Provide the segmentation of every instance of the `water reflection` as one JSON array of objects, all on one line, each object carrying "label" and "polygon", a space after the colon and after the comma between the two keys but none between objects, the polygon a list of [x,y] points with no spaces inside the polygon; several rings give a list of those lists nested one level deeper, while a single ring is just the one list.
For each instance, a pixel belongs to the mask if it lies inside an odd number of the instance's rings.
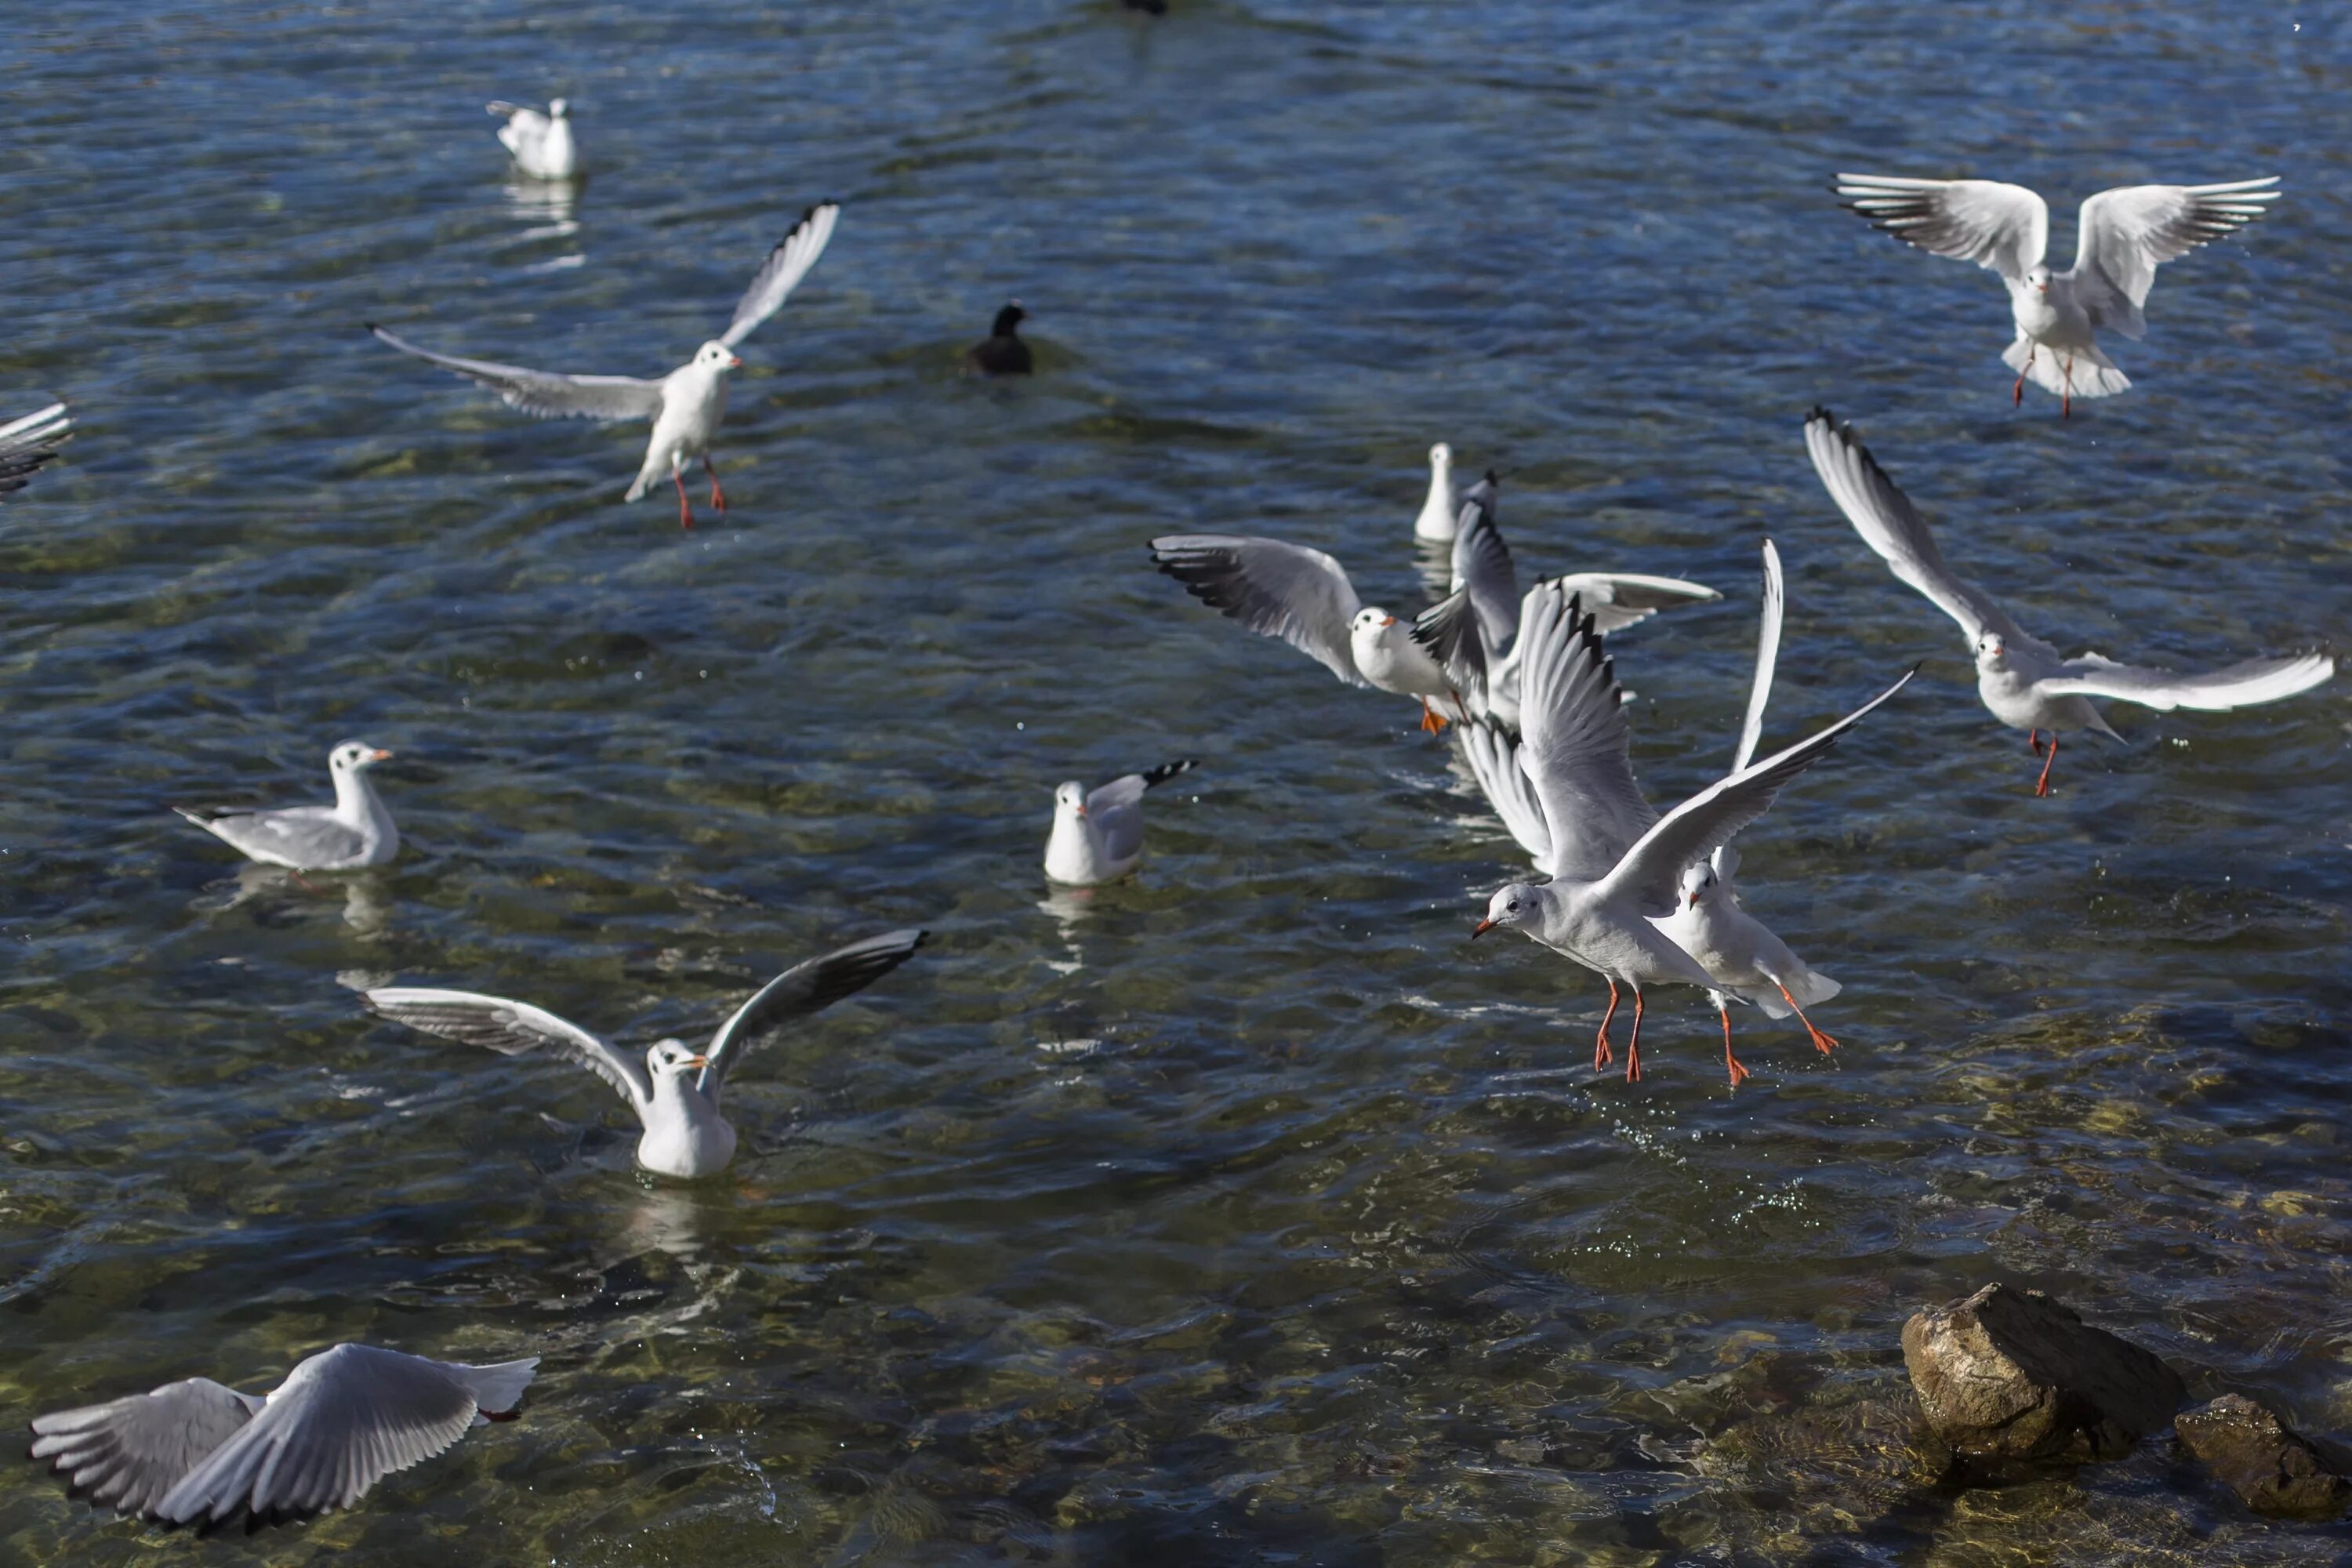
[{"label": "water reflection", "polygon": [[243,909],[265,924],[274,920],[301,920],[339,903],[341,918],[354,934],[366,938],[381,937],[389,928],[394,905],[381,879],[373,872],[353,874],[304,873],[253,862],[240,866],[232,883],[212,884],[191,903],[192,910],[215,915]]},{"label": "water reflection", "polygon": [[[518,177],[509,180],[503,188],[509,214],[524,226],[509,243],[515,247],[553,240],[571,240],[581,232],[574,215],[583,183],[580,180],[535,180]],[[524,271],[545,272],[583,266],[586,256],[575,247],[561,255],[530,264]]]},{"label": "water reflection", "polygon": [[1085,967],[1084,954],[1076,940],[1081,921],[1087,916],[1101,889],[1053,886],[1036,907],[1054,921],[1062,948],[1062,958],[1045,956],[1042,962],[1057,974],[1073,975]]}]

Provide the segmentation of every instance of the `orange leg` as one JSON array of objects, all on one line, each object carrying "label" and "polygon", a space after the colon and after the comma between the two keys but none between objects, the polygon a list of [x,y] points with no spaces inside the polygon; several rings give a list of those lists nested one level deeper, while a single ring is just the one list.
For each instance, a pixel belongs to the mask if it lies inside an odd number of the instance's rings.
[{"label": "orange leg", "polygon": [[682,528],[691,530],[693,525],[691,512],[679,466],[673,460],[673,479],[677,490],[680,508],[680,521]]},{"label": "orange leg", "polygon": [[1421,727],[1426,733],[1441,733],[1446,727],[1446,720],[1433,709],[1425,696],[1422,699],[1423,706],[1423,717]]},{"label": "orange leg", "polygon": [[1749,1070],[1737,1061],[1732,1050],[1731,1028],[1727,1010],[1719,1006],[1724,1037],[1726,1061],[1731,1087],[1736,1090],[1741,1082],[1751,1076]]},{"label": "orange leg", "polygon": [[2031,752],[2037,756],[2042,755],[2042,746],[2039,735],[2038,727],[2029,731],[2029,744]]},{"label": "orange leg", "polygon": [[1625,1078],[1628,1082],[1638,1082],[1642,1077],[1639,1054],[1639,1033],[1643,1015],[1644,998],[1637,984],[1635,989],[1635,1012],[1633,1028],[1629,1045]]},{"label": "orange leg", "polygon": [[2063,381],[2063,390],[2062,394],[2062,419],[2071,416],[2071,374],[2074,356],[2070,353],[2065,360]]},{"label": "orange leg", "polygon": [[1611,978],[1609,1005],[1597,1037],[1594,1065],[1596,1071],[1607,1066],[1614,1059],[1609,1037],[1609,1029],[1619,1003],[1619,989],[1615,981]]},{"label": "orange leg", "polygon": [[2046,797],[2050,795],[2049,777],[2058,749],[2058,737],[2054,730],[2049,744],[2049,752],[2034,792],[2037,797]]},{"label": "orange leg", "polygon": [[707,473],[710,481],[711,503],[715,510],[722,513],[727,510],[727,503],[713,463],[707,452],[703,456]]},{"label": "orange leg", "polygon": [[2022,388],[2032,363],[2036,345],[2029,341],[2029,353],[2026,367],[2021,369],[2013,388],[2013,408],[2021,405]]},{"label": "orange leg", "polygon": [[1814,1047],[1824,1055],[1831,1054],[1839,1042],[1812,1025],[1784,984],[1775,981],[1776,984],[1808,1031]]}]

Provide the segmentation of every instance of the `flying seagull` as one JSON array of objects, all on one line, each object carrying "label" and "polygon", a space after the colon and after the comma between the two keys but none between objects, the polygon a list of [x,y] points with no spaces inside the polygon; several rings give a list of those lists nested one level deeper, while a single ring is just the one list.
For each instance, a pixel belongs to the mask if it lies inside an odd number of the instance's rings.
[{"label": "flying seagull", "polygon": [[552,99],[545,112],[498,100],[487,104],[488,111],[507,121],[496,132],[522,174],[542,180],[567,180],[578,171],[577,152],[566,99]]},{"label": "flying seagull", "polygon": [[643,1062],[574,1025],[528,1003],[467,992],[411,987],[379,988],[362,994],[370,1011],[421,1031],[513,1056],[542,1050],[566,1058],[601,1077],[627,1101],[644,1126],[635,1156],[640,1166],[660,1174],[690,1179],[716,1173],[731,1161],[738,1137],[719,1110],[721,1092],[730,1071],[757,1040],[793,1019],[810,1016],[868,985],[908,959],[929,933],[910,928],[864,940],[785,971],[743,1004],[720,1027],[698,1055],[675,1037],[659,1040],[647,1050]]},{"label": "flying seagull", "polygon": [[2208,674],[2181,674],[2158,668],[2127,666],[2089,651],[2069,660],[2050,644],[2025,633],[1989,595],[1952,572],[1913,502],[1882,469],[1850,426],[1839,426],[1830,410],[1817,406],[1806,420],[1805,437],[1813,464],[1830,495],[1868,546],[1884,559],[1897,579],[1916,590],[1958,624],[1976,662],[1979,697],[1988,710],[2007,726],[2028,729],[2030,747],[2041,753],[2041,731],[2050,731],[2049,749],[2034,793],[2046,797],[2061,731],[2086,729],[2120,740],[2089,699],[2121,700],[2164,711],[2179,708],[2220,711],[2281,700],[2315,687],[2334,674],[2334,658],[2315,651],[2286,658],[2250,659]]},{"label": "flying seagull", "polygon": [[1056,788],[1054,817],[1044,863],[1049,879],[1066,885],[1090,886],[1116,879],[1132,870],[1140,858],[1143,831],[1142,801],[1145,791],[1198,766],[1197,759],[1181,759],[1139,773],[1126,773],[1088,791],[1076,781],[1066,781]]},{"label": "flying seagull", "polygon": [[2072,396],[2102,397],[2123,392],[2131,383],[2095,342],[2097,330],[2111,328],[2136,341],[2146,335],[2144,307],[2157,267],[2258,219],[2279,195],[2277,176],[2195,186],[2152,184],[2114,188],[2091,196],[2080,208],[2074,266],[2055,273],[2044,263],[2050,217],[2042,197],[2023,186],[1982,180],[1935,180],[1840,173],[1834,187],[1849,206],[1883,230],[1936,255],[1969,260],[2000,274],[2009,289],[2017,337],[2001,357],[2018,374],[2012,402],[2020,402],[2027,378],[2062,397],[2062,418],[2071,412]]},{"label": "flying seagull", "polygon": [[343,871],[387,864],[396,857],[400,840],[394,819],[367,776],[368,771],[394,754],[362,742],[347,740],[331,750],[328,761],[336,797],[334,805],[257,810],[173,808],[181,816],[225,841],[255,861],[300,871]]},{"label": "flying seagull", "polygon": [[651,419],[653,426],[644,462],[624,500],[637,500],[666,473],[677,486],[682,527],[692,527],[692,516],[681,473],[685,458],[700,456],[709,478],[712,507],[723,512],[727,506],[709,450],[726,410],[726,375],[743,363],[732,350],[777,310],[824,251],[838,219],[839,205],[828,202],[810,207],[773,249],[736,308],[732,321],[720,336],[703,344],[689,363],[657,379],[551,373],[439,353],[414,345],[371,321],[366,329],[391,347],[480,383],[510,405],[537,417],[575,416],[603,420]]}]

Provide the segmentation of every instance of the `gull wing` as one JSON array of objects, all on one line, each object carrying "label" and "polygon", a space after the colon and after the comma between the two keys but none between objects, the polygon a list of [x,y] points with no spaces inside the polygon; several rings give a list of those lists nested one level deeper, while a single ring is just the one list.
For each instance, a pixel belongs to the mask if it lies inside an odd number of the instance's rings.
[{"label": "gull wing", "polygon": [[206,1378],[193,1378],[108,1403],[35,1416],[30,1458],[49,1461],[75,1492],[126,1516],[147,1513],[192,1469],[247,1425],[263,1403]]},{"label": "gull wing", "polygon": [[509,405],[540,418],[579,417],[606,420],[649,418],[658,416],[663,399],[662,382],[630,377],[565,374],[438,353],[413,344],[371,321],[366,328],[373,335],[399,352],[467,377],[488,388]]},{"label": "gull wing", "polygon": [[1540,585],[1531,596],[1530,613],[1521,631],[1520,715],[1522,740],[1517,761],[1540,803],[1556,877],[1583,881],[1600,880],[1656,818],[1641,792],[1630,765],[1630,734],[1613,670],[1591,616],[1555,584]]},{"label": "gull wing", "polygon": [[705,1053],[707,1059],[697,1084],[705,1094],[717,1095],[732,1068],[758,1038],[795,1018],[811,1015],[864,988],[906,962],[929,935],[921,929],[904,929],[866,939],[797,965],[778,976],[741,1005],[717,1031]]},{"label": "gull wing", "polygon": [[1716,590],[1685,580],[1635,574],[1583,573],[1568,574],[1557,579],[1563,592],[1578,597],[1594,619],[1596,631],[1605,636],[1645,620],[1660,610],[1720,599],[1722,595]]},{"label": "gull wing", "polygon": [[1496,524],[1493,508],[1471,502],[1463,507],[1464,522],[1457,531],[1451,553],[1452,590],[1468,592],[1488,649],[1505,649],[1517,633],[1520,592],[1515,564]]},{"label": "gull wing", "polygon": [[1519,765],[1518,748],[1503,727],[1490,719],[1477,718],[1457,727],[1464,755],[1486,798],[1517,842],[1528,852],[1538,872],[1557,874],[1551,859],[1551,839],[1541,800],[1531,780]]},{"label": "gull wing", "polygon": [[2152,184],[2116,188],[2095,195],[2084,203],[2079,215],[2077,257],[2069,275],[2075,282],[2077,298],[2099,327],[2112,326],[2133,339],[2145,335],[2144,306],[2157,266],[2235,231],[2263,216],[2280,195],[2276,175],[2252,180],[2193,186]]},{"label": "gull wing", "polygon": [[2043,198],[2025,186],[1979,180],[1930,180],[1843,173],[1836,175],[1835,193],[1850,199],[1844,204],[1879,228],[1933,254],[1972,261],[2015,283],[2042,261],[2047,247],[2048,214]]},{"label": "gull wing", "polygon": [[301,869],[312,869],[331,866],[360,855],[366,846],[362,832],[337,819],[330,807],[302,807],[254,811],[203,811],[174,806],[177,813],[256,860]]},{"label": "gull wing", "polygon": [[1355,663],[1349,625],[1362,605],[1343,567],[1325,552],[1264,537],[1178,533],[1154,539],[1150,544],[1158,568],[1180,582],[1193,596],[1260,635],[1278,637],[1310,655],[1349,685],[1369,687]]},{"label": "gull wing", "polygon": [[1748,703],[1731,770],[1735,773],[1748,767],[1759,745],[1763,720],[1775,676],[1785,608],[1785,589],[1781,562],[1775,544],[1769,537],[1762,543],[1761,605],[1757,655]]},{"label": "gull wing", "polygon": [[2042,691],[2122,700],[2159,710],[2179,709],[2221,711],[2282,700],[2326,681],[2336,670],[2333,658],[2314,652],[2288,658],[2251,659],[2215,672],[2186,675],[2158,668],[2128,666],[2090,653],[2063,665],[2058,673],[2037,683]]},{"label": "gull wing", "polygon": [[31,474],[57,456],[56,447],[72,435],[72,421],[62,401],[0,426],[0,497],[24,488]]},{"label": "gull wing", "polygon": [[1468,588],[1458,588],[1444,599],[1420,613],[1411,626],[1410,635],[1441,666],[1451,687],[1480,704],[1484,702],[1487,680],[1487,642]]},{"label": "gull wing", "polygon": [[1198,766],[1198,759],[1180,759],[1140,773],[1130,773],[1100,784],[1088,794],[1086,802],[1087,816],[1104,840],[1105,851],[1113,861],[1128,859],[1140,849],[1143,827],[1139,806],[1145,791]]},{"label": "gull wing", "polygon": [[829,201],[810,206],[772,251],[737,306],[732,321],[719,341],[730,348],[738,345],[781,307],[793,290],[820,258],[834,231],[840,211],[838,203]]},{"label": "gull wing", "polygon": [[371,1012],[424,1032],[511,1056],[544,1051],[584,1067],[607,1082],[641,1113],[652,1101],[652,1087],[646,1065],[575,1025],[530,1004],[481,994],[417,987],[388,987],[362,992],[362,1000]]}]

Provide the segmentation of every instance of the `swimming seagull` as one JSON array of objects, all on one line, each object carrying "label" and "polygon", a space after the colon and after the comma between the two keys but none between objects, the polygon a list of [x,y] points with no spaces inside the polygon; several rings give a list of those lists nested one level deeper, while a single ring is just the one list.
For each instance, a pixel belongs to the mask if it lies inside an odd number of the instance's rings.
[{"label": "swimming seagull", "polygon": [[345,741],[330,752],[329,765],[336,795],[335,805],[259,810],[172,808],[181,816],[225,841],[255,861],[300,871],[342,871],[387,864],[396,857],[400,840],[393,817],[366,775],[369,770],[394,754],[360,741]]},{"label": "swimming seagull", "polygon": [[72,434],[73,424],[63,402],[56,402],[33,413],[0,425],[0,497],[25,488],[31,474],[58,456],[57,447]]},{"label": "swimming seagull", "polygon": [[1840,173],[1834,187],[1849,206],[1883,230],[1936,255],[1970,260],[2000,275],[2009,289],[2017,336],[2002,358],[2019,374],[2012,400],[2020,403],[2027,378],[2062,397],[2062,417],[2070,413],[2072,396],[2101,397],[2124,392],[2131,383],[2095,343],[2096,330],[2111,328],[2136,341],[2145,336],[2144,305],[2158,266],[2252,223],[2279,196],[2277,176],[2195,186],[2151,184],[2110,189],[2087,198],[2080,209],[2074,266],[2055,273],[2044,262],[2050,218],[2042,197],[2023,186],[1982,180],[1931,180]]},{"label": "swimming seagull", "polygon": [[1448,443],[1440,441],[1429,448],[1431,479],[1424,503],[1415,521],[1414,531],[1417,538],[1436,542],[1447,542],[1455,537],[1462,505],[1452,479],[1453,452]]},{"label": "swimming seagull", "polygon": [[963,363],[967,374],[992,376],[1032,374],[1034,367],[1031,348],[1018,335],[1018,324],[1028,317],[1018,300],[1003,306],[993,320],[990,337],[966,351]]},{"label": "swimming seagull", "polygon": [[438,1455],[485,1421],[511,1419],[539,1363],[536,1357],[487,1365],[449,1363],[348,1342],[305,1358],[267,1396],[246,1395],[205,1377],[192,1378],[103,1404],[35,1416],[30,1458],[47,1462],[93,1504],[175,1525],[218,1525],[244,1513],[255,1523],[353,1505],[381,1479]]},{"label": "swimming seagull", "polygon": [[644,1126],[635,1158],[642,1167],[660,1174],[690,1179],[718,1173],[732,1160],[738,1135],[719,1112],[720,1095],[730,1070],[757,1040],[793,1019],[808,1016],[868,985],[909,958],[929,933],[911,928],[868,938],[787,970],[750,998],[723,1024],[699,1055],[674,1037],[662,1039],[647,1049],[644,1062],[556,1016],[526,1003],[480,994],[415,987],[380,988],[362,994],[370,1011],[416,1029],[511,1056],[541,1050],[567,1058],[607,1081],[628,1102]]},{"label": "swimming seagull", "polygon": [[1539,866],[1554,877],[1547,885],[1511,883],[1495,892],[1472,937],[1499,927],[1514,929],[1605,977],[1611,999],[1596,1040],[1595,1068],[1612,1060],[1609,1033],[1623,985],[1633,990],[1635,1015],[1625,1069],[1628,1081],[1640,1079],[1638,1042],[1647,985],[1679,984],[1714,990],[1716,978],[1652,922],[1675,910],[1683,871],[1766,813],[1779,791],[1833,747],[1843,733],[1908,683],[1910,671],[1866,704],[1802,742],[1732,773],[1657,818],[1633,779],[1621,693],[1591,616],[1576,600],[1546,584],[1524,635],[1530,638],[1522,680],[1524,741],[1517,760],[1530,782],[1549,853]]},{"label": "swimming seagull", "polygon": [[2287,658],[2250,659],[2211,673],[2185,675],[2159,668],[2125,666],[2092,651],[2064,659],[2054,647],[2024,632],[1985,592],[1953,574],[1913,502],[1881,468],[1850,426],[1839,426],[1830,410],[1816,406],[1804,426],[1808,450],[1825,488],[1866,544],[1885,561],[1896,578],[1922,594],[1958,624],[1976,660],[1979,697],[1988,710],[2007,726],[2028,729],[2030,747],[2042,753],[2041,731],[2050,731],[2049,749],[2034,793],[2046,797],[2061,731],[2086,729],[2120,740],[2089,700],[2103,697],[2168,711],[2177,708],[2218,711],[2277,700],[2320,684],[2335,673],[2334,658],[2315,651]]},{"label": "swimming seagull", "polygon": [[487,105],[488,113],[506,119],[497,134],[511,154],[520,173],[541,180],[563,180],[572,177],[577,171],[577,152],[566,99],[551,99],[546,112],[497,100]]},{"label": "swimming seagull", "polygon": [[1423,703],[1423,729],[1434,733],[1446,725],[1439,705],[1450,705],[1455,716],[1463,711],[1460,695],[1433,657],[1413,639],[1407,625],[1381,608],[1361,605],[1344,567],[1325,552],[1264,537],[1175,533],[1152,540],[1150,545],[1158,568],[1180,582],[1192,595],[1259,635],[1280,637],[1317,659],[1344,682],[1416,698]]},{"label": "swimming seagull", "polygon": [[1197,759],[1180,759],[1140,773],[1126,773],[1087,792],[1076,781],[1064,782],[1055,790],[1055,813],[1044,862],[1047,877],[1055,882],[1076,886],[1089,886],[1113,880],[1131,871],[1140,858],[1143,831],[1141,805],[1145,791],[1198,766]]},{"label": "swimming seagull", "polygon": [[737,306],[732,321],[721,336],[703,344],[689,363],[658,379],[552,373],[437,353],[414,345],[371,321],[366,329],[390,346],[484,384],[509,405],[537,417],[577,416],[602,420],[652,419],[653,427],[643,465],[624,500],[635,501],[666,473],[677,486],[682,527],[692,527],[692,515],[682,479],[683,460],[699,455],[709,477],[712,507],[723,512],[727,506],[709,450],[726,410],[726,375],[743,363],[732,350],[777,310],[822,254],[835,228],[840,206],[828,201],[810,207],[774,248]]}]

